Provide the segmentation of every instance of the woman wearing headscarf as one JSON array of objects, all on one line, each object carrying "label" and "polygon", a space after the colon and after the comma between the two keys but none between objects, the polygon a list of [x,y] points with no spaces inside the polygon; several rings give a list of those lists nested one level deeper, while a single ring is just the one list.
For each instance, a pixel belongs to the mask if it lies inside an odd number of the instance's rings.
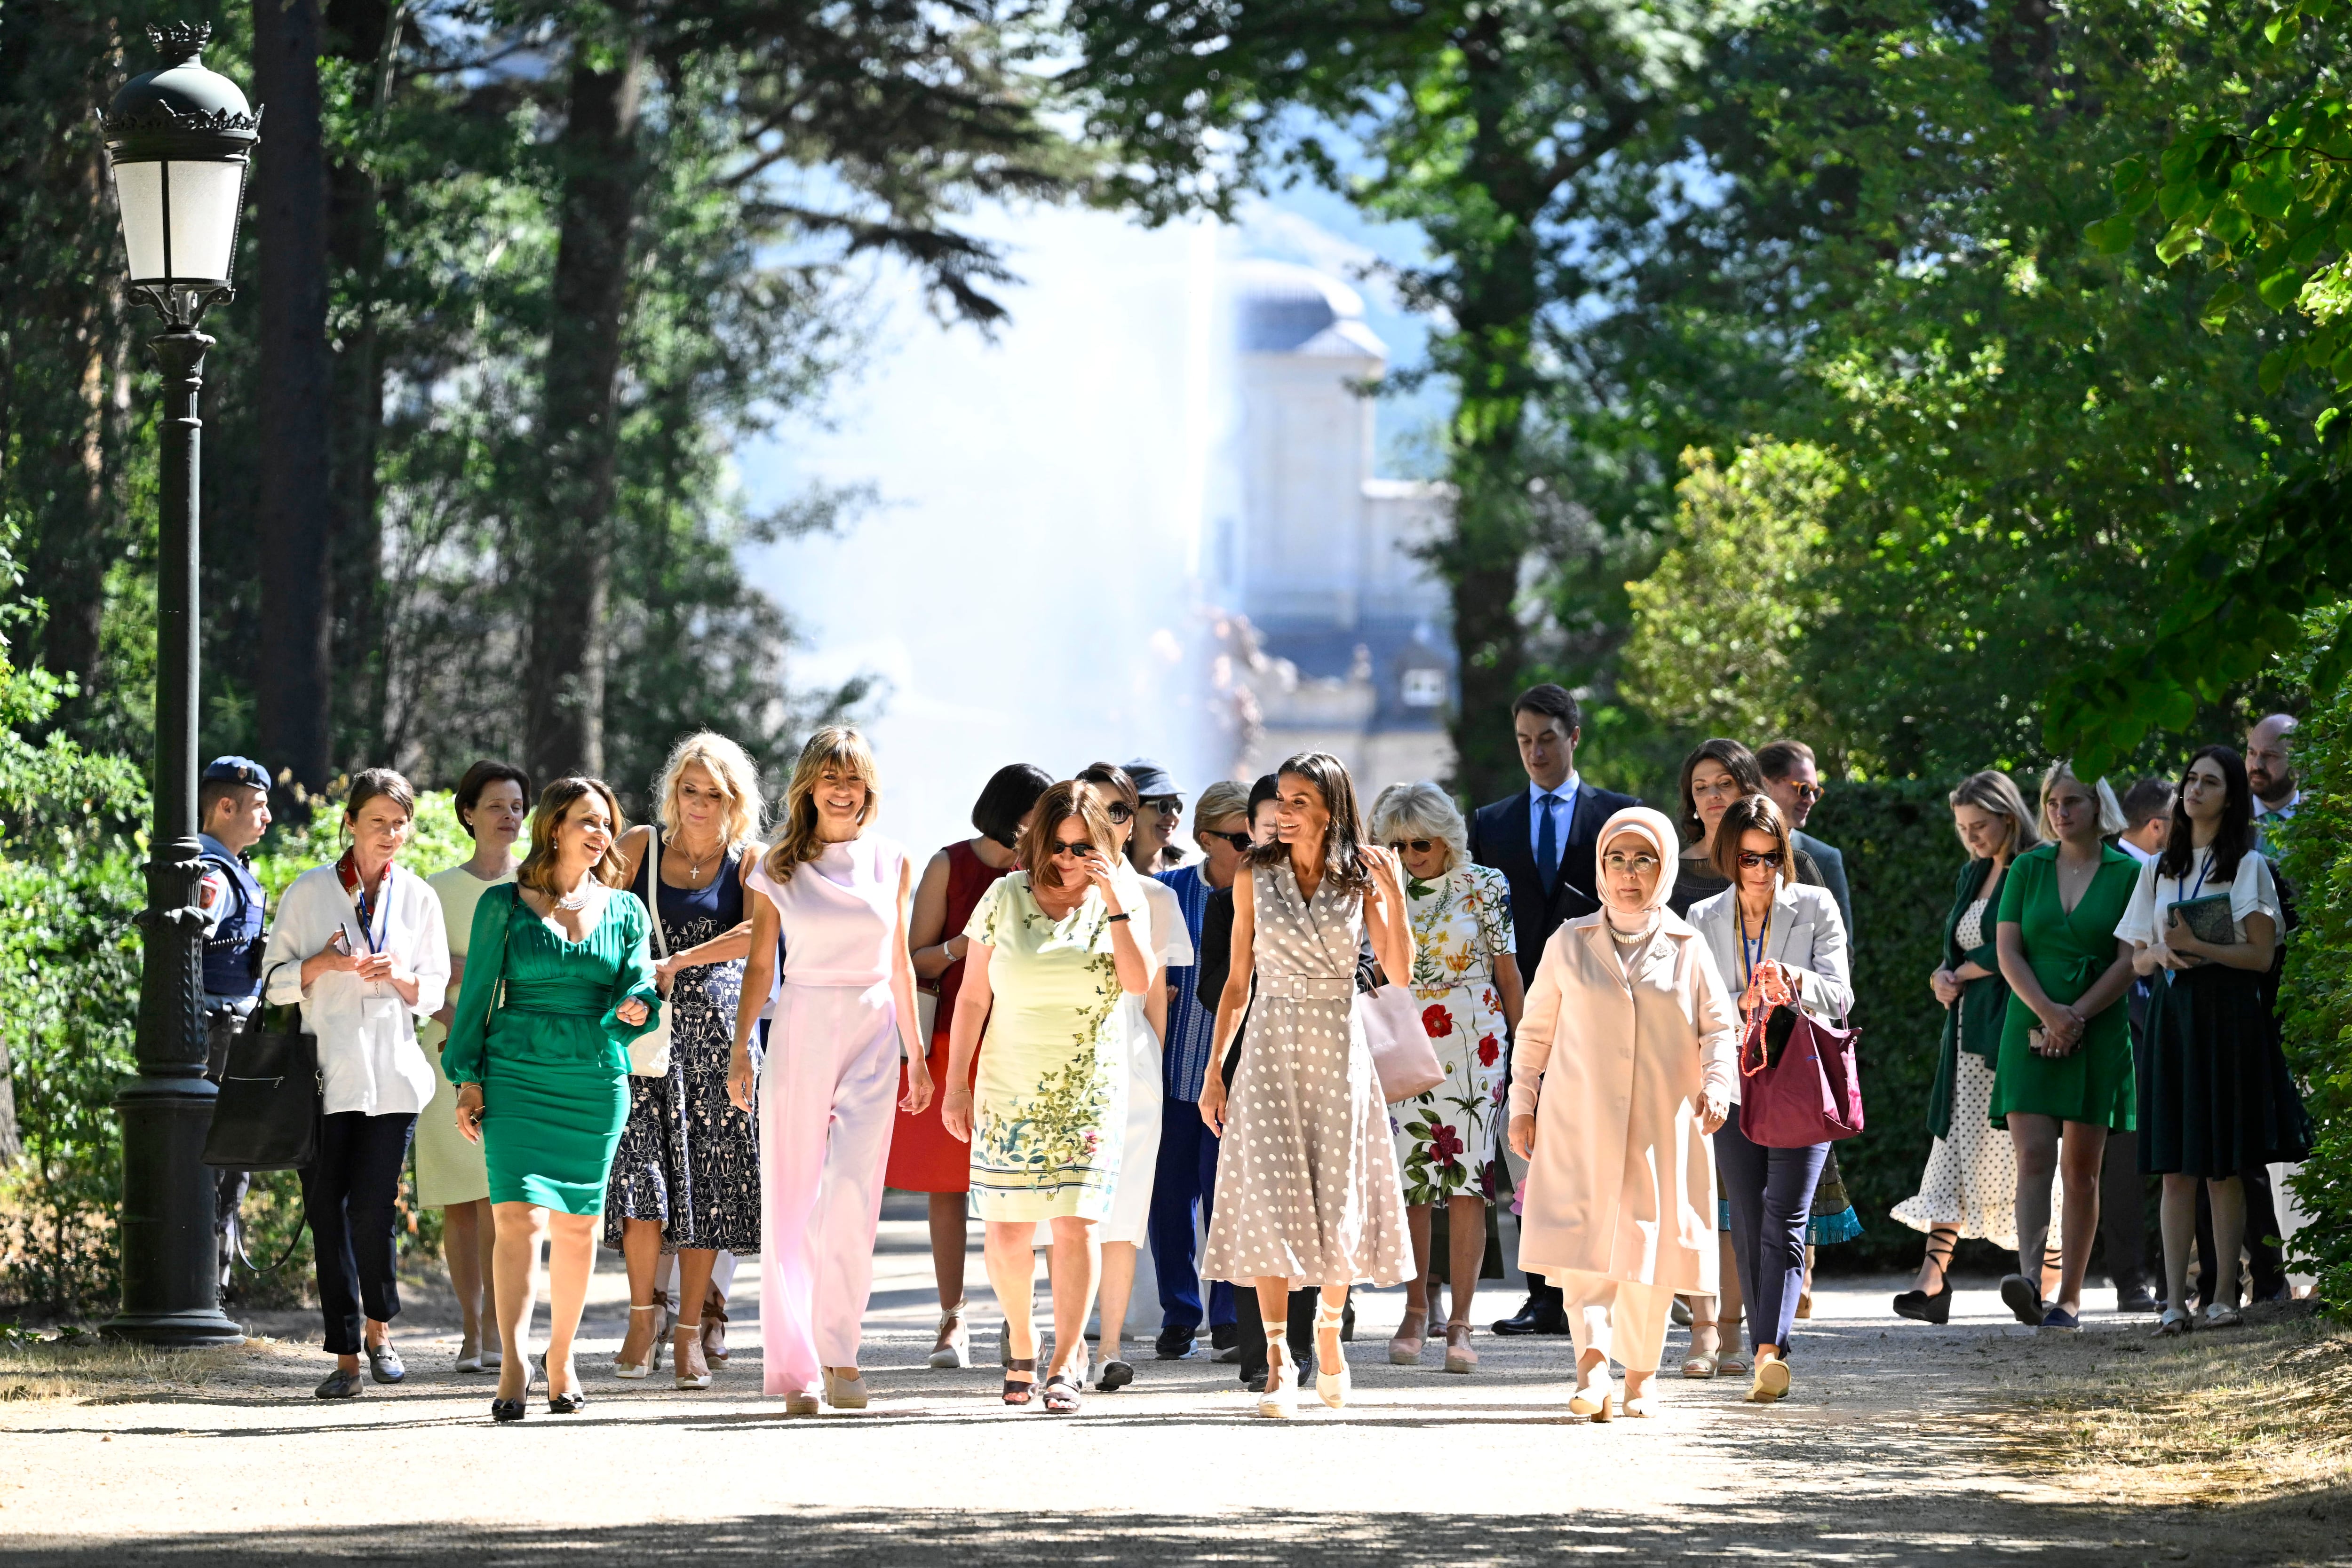
[{"label": "woman wearing headscarf", "polygon": [[1717,1286],[1715,1177],[1706,1138],[1724,1124],[1732,1099],[1738,1027],[1732,999],[1699,933],[1666,908],[1679,857],[1675,831],[1663,813],[1637,806],[1613,814],[1596,839],[1601,912],[1564,924],[1547,944],[1528,996],[1514,1049],[1508,1135],[1512,1149],[1528,1161],[1518,1263],[1561,1289],[1579,1358],[1571,1412],[1607,1421],[1621,1406],[1608,1367],[1612,1355],[1625,1369],[1623,1413],[1653,1415],[1651,1390],[1675,1294],[1715,1295]]}]

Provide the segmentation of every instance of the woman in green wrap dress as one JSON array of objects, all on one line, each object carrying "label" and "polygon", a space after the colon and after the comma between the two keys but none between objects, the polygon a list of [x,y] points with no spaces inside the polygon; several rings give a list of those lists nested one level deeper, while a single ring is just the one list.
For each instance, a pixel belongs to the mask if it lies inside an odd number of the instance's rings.
[{"label": "woman in green wrap dress", "polygon": [[[2002,1281],[2001,1298],[2020,1321],[2039,1328],[2078,1329],[2080,1293],[2097,1226],[2098,1186],[2108,1133],[2136,1127],[2136,1089],[2126,994],[2133,975],[2133,947],[2114,935],[2137,884],[2137,862],[2101,841],[2124,824],[2063,760],[2049,770],[2042,787],[2042,825],[2053,841],[2017,857],[2000,892],[1997,944],[2000,971],[2011,988],[1988,1111],[1992,1124],[2008,1128],[2016,1155],[2019,1270]],[[2062,1166],[2063,1204],[2059,1296],[2054,1302],[2042,1299],[2042,1265],[2050,1221],[2050,1174]]]},{"label": "woman in green wrap dress", "polygon": [[[532,1266],[542,1240],[548,1240],[551,1322],[545,1362],[551,1412],[568,1415],[585,1405],[571,1351],[584,1299],[611,1163],[629,1110],[627,1043],[654,1027],[658,1003],[644,905],[617,889],[625,875],[614,846],[622,821],[611,789],[600,780],[572,777],[547,786],[532,816],[530,850],[513,883],[487,891],[477,906],[464,982],[442,1062],[457,1092],[459,1131],[483,1143],[497,1237],[494,1261],[496,1312],[509,1353],[522,1346],[533,1306]],[[494,1421],[520,1420],[531,1374],[528,1356],[510,1353],[502,1363]]]}]

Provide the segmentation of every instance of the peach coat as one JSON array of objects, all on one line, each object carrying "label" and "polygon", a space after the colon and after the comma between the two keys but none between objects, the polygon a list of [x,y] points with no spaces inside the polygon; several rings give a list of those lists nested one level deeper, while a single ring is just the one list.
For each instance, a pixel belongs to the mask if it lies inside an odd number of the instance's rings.
[{"label": "peach coat", "polygon": [[1509,1113],[1537,1116],[1537,1131],[1524,1197],[1518,1265],[1531,1274],[1590,1273],[1701,1295],[1718,1290],[1717,1204],[1708,1142],[1700,1130],[1699,1095],[1710,1092],[1727,1104],[1736,1079],[1739,1027],[1736,1007],[1704,939],[1691,925],[1661,908],[1659,928],[1635,948],[1630,979],[1603,913],[1565,923],[1547,943],[1527,998],[1514,1046]]}]

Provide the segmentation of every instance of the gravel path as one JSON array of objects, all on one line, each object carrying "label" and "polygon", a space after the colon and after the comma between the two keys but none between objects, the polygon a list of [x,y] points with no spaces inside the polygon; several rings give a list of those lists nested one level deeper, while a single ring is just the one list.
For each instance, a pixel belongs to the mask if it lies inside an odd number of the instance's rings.
[{"label": "gravel path", "polygon": [[[705,1393],[611,1379],[605,1368],[625,1317],[620,1276],[600,1272],[582,1363],[593,1403],[583,1414],[491,1427],[488,1380],[446,1371],[453,1343],[425,1304],[399,1325],[408,1383],[333,1406],[308,1398],[321,1353],[282,1342],[224,1352],[202,1386],[153,1397],[0,1405],[0,1550],[11,1564],[226,1563],[290,1558],[507,1564],[589,1549],[599,1562],[839,1564],[1004,1562],[1513,1564],[1588,1552],[1622,1563],[1771,1558],[1789,1563],[1975,1563],[1991,1555],[2048,1563],[2352,1562],[2352,1515],[2340,1500],[2236,1511],[2121,1509],[2028,1468],[2002,1426],[2040,1375],[2082,1347],[2037,1339],[2007,1318],[1990,1288],[1963,1291],[1948,1329],[1897,1322],[1885,1308],[1894,1281],[1825,1287],[1799,1342],[1797,1394],[1778,1407],[1743,1405],[1744,1381],[1669,1382],[1661,1418],[1599,1425],[1568,1416],[1568,1342],[1475,1340],[1484,1362],[1471,1378],[1385,1364],[1402,1292],[1360,1294],[1356,1403],[1336,1414],[1309,1400],[1294,1424],[1253,1419],[1230,1365],[1137,1359],[1139,1383],[1067,1419],[999,1406],[994,1367],[937,1374],[924,1367],[933,1312],[919,1220],[888,1219],[865,1364],[878,1397],[866,1414],[791,1419],[761,1396],[753,1291],[740,1291],[735,1356]],[[994,1316],[982,1307],[975,1337],[993,1356]],[[300,1334],[299,1315],[256,1325]],[[2126,1326],[2093,1313],[2094,1334]]]}]

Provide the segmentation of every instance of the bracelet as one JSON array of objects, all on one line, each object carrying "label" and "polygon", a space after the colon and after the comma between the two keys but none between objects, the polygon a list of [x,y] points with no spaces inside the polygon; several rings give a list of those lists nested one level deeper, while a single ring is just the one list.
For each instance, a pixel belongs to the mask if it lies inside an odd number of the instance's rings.
[{"label": "bracelet", "polygon": [[1129,921],[1130,915],[1128,912],[1118,913],[1108,916],[1107,923],[1116,924]]}]

